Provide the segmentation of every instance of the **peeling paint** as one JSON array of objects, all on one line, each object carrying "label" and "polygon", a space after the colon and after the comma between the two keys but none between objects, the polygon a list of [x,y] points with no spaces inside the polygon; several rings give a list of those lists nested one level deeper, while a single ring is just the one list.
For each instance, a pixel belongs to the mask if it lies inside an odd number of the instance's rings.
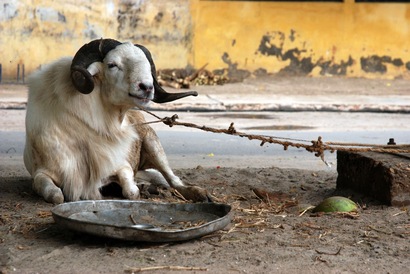
[{"label": "peeling paint", "polygon": [[289,40],[292,42],[296,41],[295,40],[295,35],[296,31],[292,29],[290,31]]},{"label": "peeling paint", "polygon": [[18,16],[18,1],[5,1],[0,4],[0,22],[3,21],[8,21]]},{"label": "peeling paint", "polygon": [[120,37],[125,36],[126,36],[125,32],[130,29],[130,28],[136,30],[140,22],[142,19],[141,15],[142,13],[140,6],[132,3],[123,3],[120,7],[118,11],[117,21],[118,23],[117,31]]},{"label": "peeling paint", "polygon": [[[260,44],[257,51],[263,55],[270,56],[274,56],[280,61],[286,61],[290,60],[289,65],[281,69],[280,72],[284,73],[301,75],[299,74],[308,74],[312,71],[315,66],[310,56],[302,57],[302,53],[306,53],[308,51],[305,49],[294,48],[284,51],[283,47],[284,47],[286,37],[284,33],[279,31],[275,32],[265,34],[267,35],[262,36]],[[295,41],[295,37],[296,31],[292,30],[290,36],[289,34],[289,38],[293,43]],[[274,44],[276,40],[279,44]]]},{"label": "peeling paint", "polygon": [[320,75],[346,75],[348,67],[349,67],[353,66],[355,62],[351,56],[348,57],[350,58],[346,61],[341,60],[340,64],[333,63],[332,61],[328,61],[318,62],[317,66],[321,67]]},{"label": "peeling paint", "polygon": [[[341,75],[349,77],[389,78],[400,77],[410,78],[410,42],[409,38],[410,5],[404,1],[397,3],[376,3],[360,4],[355,1],[341,1],[336,5],[325,0],[312,6],[311,1],[209,1],[191,0],[194,25],[193,65],[198,67],[209,61],[208,70],[226,66],[219,57],[223,52],[227,52],[233,61],[238,62],[238,68],[245,69],[254,73],[261,68],[267,70],[269,74],[282,73],[314,76],[329,75]],[[371,72],[366,72],[361,65],[361,58],[367,59],[373,55],[383,57],[384,55],[391,56],[387,63],[383,60],[380,67],[386,66],[386,72],[382,73],[375,69]],[[368,63],[366,69],[370,70]],[[234,46],[232,41],[236,41]]]},{"label": "peeling paint", "polygon": [[186,27],[183,17],[179,14],[186,8],[181,7],[177,7],[171,12],[167,9],[169,7],[162,5],[155,9],[147,2],[141,3],[129,2],[120,3],[117,19],[118,25],[117,30],[120,38],[132,39],[147,43],[156,43],[160,41],[177,42],[177,43],[186,41],[188,38],[187,33],[182,30]]},{"label": "peeling paint", "polygon": [[[360,59],[361,69],[366,72],[369,73],[373,73],[377,72],[381,73],[385,73],[387,72],[387,68],[386,64],[392,64],[397,67],[400,67],[404,65],[404,62],[399,58],[393,59],[389,56],[384,56],[370,55],[372,56],[365,57],[361,57]],[[407,63],[406,66],[408,70],[409,68],[407,67]]]},{"label": "peeling paint", "polygon": [[[312,54],[307,54],[314,51],[303,48],[296,47],[286,50],[284,48],[284,44],[291,45],[296,42],[298,42],[296,38],[297,34],[293,28],[288,36],[289,42],[286,40],[286,35],[282,32],[278,31],[268,33],[262,36],[261,41],[257,50],[257,54],[261,54],[265,56],[274,56],[279,62],[290,61],[288,65],[283,68],[278,72],[293,75],[307,75],[312,72],[314,68],[319,67],[320,69],[320,75],[347,75],[349,67],[353,67],[356,62],[351,56],[346,60],[341,60],[338,64],[334,60],[334,56],[337,48],[333,47],[330,59],[322,56],[317,59],[314,63]],[[367,73],[386,73],[388,69],[387,63],[399,68],[405,66],[407,70],[410,70],[410,62],[404,63],[402,59],[385,56],[372,55],[370,56],[360,58],[360,66],[363,71]],[[304,41],[302,45],[307,44]]]},{"label": "peeling paint", "polygon": [[[271,56],[282,57],[282,49],[284,41],[284,33],[283,33],[279,31],[278,32],[268,33],[266,35],[262,36],[260,44],[258,50],[261,54]],[[279,40],[279,46],[275,45],[274,42],[275,38]]]},{"label": "peeling paint", "polygon": [[[221,57],[223,62],[228,65],[228,69],[217,70],[216,69],[215,73],[220,75],[224,74],[227,74],[228,78],[229,78],[229,82],[239,82],[246,78],[250,76],[251,73],[249,71],[241,69],[238,69],[238,63],[234,62],[230,59],[229,54],[225,52]],[[227,70],[227,72],[225,73],[225,70]]]},{"label": "peeling paint", "polygon": [[[257,50],[257,54],[259,53],[266,56],[273,56],[282,62],[290,60],[289,65],[282,68],[279,72],[280,73],[295,75],[308,75],[316,67],[320,67],[320,74],[323,75],[329,74],[334,75],[346,75],[348,67],[353,65],[354,61],[350,55],[347,61],[342,61],[339,63],[335,63],[333,59],[328,60],[322,56],[315,62],[313,61],[313,57],[307,53],[312,51],[304,48],[300,49],[296,47],[286,50],[284,48],[286,37],[285,33],[278,31],[268,33],[262,36],[260,44]],[[288,37],[290,44],[297,42],[296,40],[297,32],[292,28]],[[302,45],[307,44],[304,41]]]},{"label": "peeling paint", "polygon": [[[157,23],[161,23],[162,20],[164,16],[164,13],[162,12],[158,12],[156,16],[155,15],[154,19]],[[174,16],[175,18],[175,13]]]},{"label": "peeling paint", "polygon": [[35,9],[35,13],[36,17],[45,22],[56,22],[65,23],[66,21],[66,19],[64,15],[56,10],[52,8],[46,7],[39,7]]},{"label": "peeling paint", "polygon": [[98,27],[93,24],[92,24],[87,20],[84,21],[85,27],[85,28],[83,31],[84,36],[89,38],[90,40],[99,38],[103,36],[103,34],[102,30],[98,28]]}]

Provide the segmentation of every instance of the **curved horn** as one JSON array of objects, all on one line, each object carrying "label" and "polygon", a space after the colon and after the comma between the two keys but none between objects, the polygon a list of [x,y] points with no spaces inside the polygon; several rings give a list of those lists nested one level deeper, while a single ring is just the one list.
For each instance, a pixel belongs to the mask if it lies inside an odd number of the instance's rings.
[{"label": "curved horn", "polygon": [[113,49],[121,43],[115,40],[111,39],[97,39],[99,40],[94,40],[84,45],[78,50],[73,59],[71,66],[71,79],[73,84],[78,91],[84,94],[90,94],[94,88],[94,83],[93,76],[87,71],[87,67],[94,62],[98,61],[102,62],[105,56],[109,51]]},{"label": "curved horn", "polygon": [[141,45],[135,44],[135,46],[139,48],[143,51],[147,58],[151,66],[151,72],[153,79],[153,81],[155,92],[153,101],[157,103],[163,103],[172,101],[183,98],[189,96],[196,96],[199,94],[195,91],[193,91],[178,93],[169,93],[164,90],[159,84],[157,80],[155,64],[154,63],[151,54],[148,49]]}]

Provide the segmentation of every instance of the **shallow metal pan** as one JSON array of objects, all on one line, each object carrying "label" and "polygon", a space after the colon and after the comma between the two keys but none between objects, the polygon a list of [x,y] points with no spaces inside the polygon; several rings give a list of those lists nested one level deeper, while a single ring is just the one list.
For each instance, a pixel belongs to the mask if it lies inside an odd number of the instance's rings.
[{"label": "shallow metal pan", "polygon": [[55,206],[52,210],[52,214],[56,223],[64,227],[80,232],[84,232],[95,235],[135,241],[154,242],[160,242],[183,241],[203,236],[223,228],[231,222],[231,209],[230,205],[211,203],[157,203],[142,201],[116,200],[99,200],[95,201],[83,201],[66,203]]}]

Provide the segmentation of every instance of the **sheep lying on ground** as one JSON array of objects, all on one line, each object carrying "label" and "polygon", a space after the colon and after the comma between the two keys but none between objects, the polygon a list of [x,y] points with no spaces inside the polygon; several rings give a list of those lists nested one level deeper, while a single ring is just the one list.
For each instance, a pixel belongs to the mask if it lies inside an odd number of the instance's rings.
[{"label": "sheep lying on ground", "polygon": [[152,181],[160,177],[151,168],[159,171],[171,187],[175,188],[187,198],[198,201],[207,199],[206,191],[198,187],[186,187],[171,170],[162,147],[153,129],[146,124],[142,114],[131,107],[146,106],[151,100],[158,103],[168,102],[190,95],[197,95],[196,92],[168,93],[159,86],[156,79],[156,70],[149,51],[142,46],[119,42],[111,39],[93,40],[79,49],[74,58],[64,58],[43,67],[29,78],[29,93],[26,120],[26,144],[24,154],[25,165],[33,178],[33,189],[47,201],[55,204],[83,199],[101,199],[101,187],[114,182],[118,183],[122,189],[123,197],[136,200],[139,196],[139,190],[136,183],[140,181]]}]

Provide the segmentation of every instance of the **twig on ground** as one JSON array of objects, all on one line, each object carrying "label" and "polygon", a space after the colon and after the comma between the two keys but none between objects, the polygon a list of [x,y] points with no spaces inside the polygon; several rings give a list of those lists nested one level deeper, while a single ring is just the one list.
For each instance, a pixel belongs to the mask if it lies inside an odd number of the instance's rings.
[{"label": "twig on ground", "polygon": [[330,255],[339,255],[342,249],[342,247],[339,247],[339,248],[336,252],[332,253],[324,251],[320,251],[316,249],[315,251],[319,254]]},{"label": "twig on ground", "polygon": [[182,200],[186,202],[188,201],[178,190],[174,189],[173,188],[172,192],[177,198]]},{"label": "twig on ground", "polygon": [[194,267],[174,266],[163,266],[143,267],[132,267],[126,266],[128,267],[125,271],[125,273],[136,273],[146,271],[165,270],[181,271],[185,270],[186,271],[206,271],[209,269],[202,267]]},{"label": "twig on ground", "polygon": [[316,207],[314,206],[310,206],[306,208],[297,216],[301,217],[302,216],[308,211]]}]

